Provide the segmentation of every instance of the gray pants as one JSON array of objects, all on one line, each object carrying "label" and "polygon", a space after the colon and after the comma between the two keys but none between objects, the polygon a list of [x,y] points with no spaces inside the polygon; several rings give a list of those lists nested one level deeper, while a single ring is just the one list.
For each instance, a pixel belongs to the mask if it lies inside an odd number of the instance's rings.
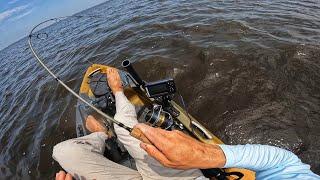
[{"label": "gray pants", "polygon": [[[138,171],[131,169],[113,162],[104,157],[103,154],[105,147],[105,140],[107,137],[106,133],[98,132],[82,137],[68,140],[60,143],[55,146],[53,150],[53,157],[67,172],[71,174],[77,179],[155,179],[205,179],[200,170],[196,169],[186,170],[178,170],[164,167],[157,161],[151,157],[143,150],[139,147],[140,141],[130,136],[128,131],[116,125],[114,127],[118,139],[122,142],[129,153],[135,160],[137,169]],[[138,123],[134,106],[130,103],[122,92],[118,92],[115,96],[116,100],[116,108],[117,112],[115,116],[115,119],[130,127],[132,127]]]}]

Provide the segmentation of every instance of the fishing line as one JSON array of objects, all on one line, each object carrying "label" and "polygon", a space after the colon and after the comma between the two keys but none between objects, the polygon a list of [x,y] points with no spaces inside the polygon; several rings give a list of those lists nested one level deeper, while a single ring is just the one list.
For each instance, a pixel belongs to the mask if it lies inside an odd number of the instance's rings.
[{"label": "fishing line", "polygon": [[180,98],[181,104],[182,102],[183,107],[186,112],[188,118],[190,122],[190,128],[192,133],[194,133],[193,121],[190,116],[187,109],[185,102],[182,95],[181,96],[180,92],[177,92]]},{"label": "fishing line", "polygon": [[[34,48],[32,42],[32,37],[35,37],[41,40],[44,40],[48,38],[48,34],[46,33],[39,33],[35,35],[34,33],[35,29],[44,24],[51,21],[59,22],[60,20],[65,19],[69,17],[81,18],[85,17],[86,18],[104,18],[106,17],[98,16],[63,16],[65,17],[60,17],[47,20],[40,23],[33,27],[29,34],[28,38],[28,42],[30,49],[32,53],[35,58],[44,69],[61,85],[74,96],[85,104],[87,105],[103,117],[108,120],[129,131],[131,136],[132,136],[148,144],[152,144],[148,139],[142,132],[142,131],[136,128],[131,128],[116,120],[112,117],[106,114],[87,101],[69,87],[56,75],[49,69],[37,53]],[[226,179],[226,176],[234,175],[238,176],[238,180],[242,178],[243,174],[239,172],[236,172],[226,173],[220,169],[213,169],[213,176],[217,178],[218,179]],[[180,98],[181,100],[188,117],[190,120],[192,133],[193,131],[192,120],[188,113],[186,105],[180,93],[179,92]]]},{"label": "fishing line", "polygon": [[78,99],[87,105],[94,110],[103,117],[111,121],[121,127],[129,131],[130,132],[132,132],[133,128],[131,128],[116,120],[110,116],[106,114],[87,101],[83,98],[77,93],[75,92],[69,87],[56,75],[45,65],[43,61],[37,53],[34,48],[32,42],[32,37],[36,37],[40,39],[45,39],[49,36],[48,35],[47,33],[39,33],[36,35],[34,35],[34,30],[40,26],[48,22],[53,21],[59,22],[62,18],[63,19],[70,17],[78,17],[76,18],[85,17],[93,18],[100,17],[101,16],[63,16],[65,17],[60,17],[51,19],[44,21],[33,27],[33,28],[30,32],[28,38],[28,43],[32,53],[33,54],[35,58],[46,71],[61,85],[73,95]]}]

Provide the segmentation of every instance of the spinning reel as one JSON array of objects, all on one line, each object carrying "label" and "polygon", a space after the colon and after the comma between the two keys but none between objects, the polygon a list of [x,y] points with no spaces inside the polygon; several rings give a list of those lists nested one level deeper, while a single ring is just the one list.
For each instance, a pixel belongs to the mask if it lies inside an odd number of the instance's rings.
[{"label": "spinning reel", "polygon": [[173,118],[171,114],[163,110],[162,105],[154,104],[152,109],[148,111],[146,115],[145,116],[145,121],[151,125],[151,126],[156,127],[160,127],[167,130],[171,128],[174,123]]}]

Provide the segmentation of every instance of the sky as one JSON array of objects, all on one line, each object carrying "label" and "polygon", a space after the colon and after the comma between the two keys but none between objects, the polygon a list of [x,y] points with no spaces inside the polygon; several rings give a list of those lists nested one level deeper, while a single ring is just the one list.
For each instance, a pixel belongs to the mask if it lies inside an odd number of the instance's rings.
[{"label": "sky", "polygon": [[62,16],[71,15],[101,3],[106,0],[0,0],[0,50],[3,49],[11,44],[28,35],[33,26],[47,19]]}]

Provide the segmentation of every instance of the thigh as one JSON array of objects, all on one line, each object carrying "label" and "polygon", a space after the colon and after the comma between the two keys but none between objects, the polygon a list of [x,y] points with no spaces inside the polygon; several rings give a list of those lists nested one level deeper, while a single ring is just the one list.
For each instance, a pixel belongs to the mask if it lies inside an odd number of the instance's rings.
[{"label": "thigh", "polygon": [[58,144],[54,147],[53,154],[53,158],[68,172],[73,175],[74,178],[79,179],[142,179],[140,174],[136,171],[126,167],[113,162],[103,156],[104,149],[105,143],[106,135],[102,133],[93,133],[87,136],[86,136],[65,141]]}]

